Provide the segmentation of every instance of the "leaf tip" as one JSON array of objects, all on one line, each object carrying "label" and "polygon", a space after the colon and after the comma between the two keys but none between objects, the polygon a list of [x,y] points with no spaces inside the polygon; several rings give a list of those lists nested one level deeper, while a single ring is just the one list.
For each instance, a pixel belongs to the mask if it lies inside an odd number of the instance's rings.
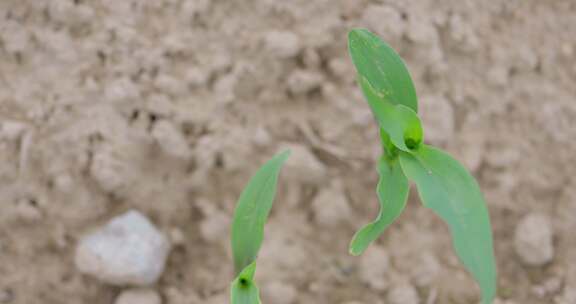
[{"label": "leaf tip", "polygon": [[366,245],[363,245],[360,241],[359,237],[357,236],[355,236],[352,240],[349,246],[349,254],[353,256],[359,256],[365,251],[366,247]]},{"label": "leaf tip", "polygon": [[356,248],[352,246],[349,249],[349,254],[356,257],[361,255],[363,252],[357,248]]},{"label": "leaf tip", "polygon": [[288,158],[291,154],[292,153],[291,149],[286,149],[282,151],[283,152],[278,153],[278,157],[284,159],[284,160]]}]

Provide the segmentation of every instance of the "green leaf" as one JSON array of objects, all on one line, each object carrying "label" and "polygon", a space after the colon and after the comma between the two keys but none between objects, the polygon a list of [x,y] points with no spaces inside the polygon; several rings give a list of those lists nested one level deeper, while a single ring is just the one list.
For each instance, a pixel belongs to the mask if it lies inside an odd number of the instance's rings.
[{"label": "green leaf", "polygon": [[415,112],[411,109],[401,104],[393,105],[387,102],[382,96],[377,93],[365,77],[359,75],[358,80],[361,87],[374,115],[380,126],[390,137],[391,142],[399,149],[408,152],[416,148],[423,141],[423,132],[420,120]]},{"label": "green leaf", "polygon": [[236,279],[232,282],[231,287],[231,304],[261,304],[259,296],[259,290],[254,281],[254,275],[256,266],[256,262],[253,262],[240,272],[240,273]]},{"label": "green leaf", "polygon": [[401,213],[406,205],[409,189],[409,184],[407,179],[402,172],[398,158],[390,160],[388,157],[383,155],[380,159],[378,168],[380,179],[377,188],[377,192],[380,205],[380,210],[377,218],[372,222],[366,225],[356,233],[350,245],[350,254],[357,256],[363,253],[368,246],[381,235],[381,234]]},{"label": "green leaf", "polygon": [[349,40],[349,49],[353,62],[356,67],[358,74],[366,78],[367,80],[379,95],[384,97],[388,102],[394,105],[400,104],[412,109],[415,113],[418,111],[416,91],[408,70],[400,56],[387,44],[377,36],[365,29],[354,29],[349,32],[348,38]]},{"label": "green leaf", "polygon": [[475,180],[464,167],[450,156],[438,149],[422,144],[414,154],[404,153],[400,154],[401,167],[408,178],[416,183],[420,197],[426,207],[430,208],[448,224],[453,238],[453,244],[457,254],[465,266],[476,280],[481,288],[483,303],[491,303],[496,293],[496,270],[490,221],[488,211],[478,185]]},{"label": "green leaf", "polygon": [[272,206],[276,191],[276,187],[279,173],[283,164],[289,156],[290,151],[285,151],[275,156],[261,167],[251,179],[238,200],[232,224],[231,241],[234,258],[236,274],[237,274],[255,261],[258,252],[262,243],[264,232],[264,225]]}]

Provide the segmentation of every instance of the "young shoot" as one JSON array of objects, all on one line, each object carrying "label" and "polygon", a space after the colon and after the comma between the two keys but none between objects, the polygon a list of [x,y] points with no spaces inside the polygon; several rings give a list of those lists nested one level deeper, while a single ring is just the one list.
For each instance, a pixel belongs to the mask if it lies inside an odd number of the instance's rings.
[{"label": "young shoot", "polygon": [[425,144],[421,121],[417,114],[417,96],[411,77],[403,61],[395,51],[378,37],[365,29],[355,29],[349,32],[349,51],[358,74],[358,82],[380,128],[383,153],[378,162],[378,171],[380,178],[377,188],[377,193],[380,204],[380,211],[376,219],[359,230],[354,237],[350,245],[350,254],[359,255],[400,215],[406,204],[409,190],[409,181],[415,182],[422,203],[438,215],[449,226],[455,250],[464,265],[480,286],[483,304],[492,303],[496,293],[496,270],[490,221],[488,211],[478,184],[468,171],[458,162],[445,152],[439,149]]},{"label": "young shoot", "polygon": [[259,169],[250,180],[241,194],[236,206],[232,225],[231,240],[236,277],[231,286],[231,304],[260,304],[259,290],[254,281],[257,255],[262,243],[264,234],[264,226],[272,206],[276,191],[277,182],[280,171],[290,152],[285,151],[276,155]]}]

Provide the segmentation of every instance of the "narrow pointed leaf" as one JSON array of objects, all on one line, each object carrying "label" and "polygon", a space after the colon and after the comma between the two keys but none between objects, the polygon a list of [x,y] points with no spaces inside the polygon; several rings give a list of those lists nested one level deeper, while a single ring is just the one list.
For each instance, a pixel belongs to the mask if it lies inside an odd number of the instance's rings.
[{"label": "narrow pointed leaf", "polygon": [[386,102],[383,96],[379,95],[364,76],[359,75],[358,80],[361,87],[375,117],[379,125],[389,136],[393,144],[399,149],[408,152],[412,149],[416,148],[423,140],[423,132],[420,120],[417,115],[412,109],[401,104],[396,105]]},{"label": "narrow pointed leaf", "polygon": [[412,109],[415,113],[418,111],[416,93],[413,82],[407,68],[400,56],[387,44],[377,36],[365,29],[354,29],[349,32],[349,49],[353,62],[356,67],[358,74],[366,78],[378,94],[382,96],[389,102],[395,105],[400,104]]},{"label": "narrow pointed leaf", "polygon": [[493,243],[489,215],[488,211],[478,185],[475,180],[464,167],[450,156],[438,149],[423,144],[414,154],[401,153],[400,158],[401,167],[408,178],[416,183],[420,197],[424,205],[431,209],[447,223],[450,229],[456,253],[478,283],[482,291],[482,301],[486,304],[491,303],[496,293],[496,270],[494,258]]},{"label": "narrow pointed leaf", "polygon": [[232,224],[231,240],[236,272],[238,274],[255,260],[263,239],[264,229],[264,225],[272,206],[275,195],[278,176],[281,168],[283,164],[289,156],[289,151],[285,151],[275,156],[261,167],[251,179],[238,200]]},{"label": "narrow pointed leaf", "polygon": [[379,162],[378,170],[380,175],[380,179],[377,188],[377,192],[380,205],[380,210],[377,218],[372,222],[366,225],[356,233],[350,245],[350,254],[357,256],[363,253],[368,246],[381,235],[381,234],[401,213],[406,205],[409,189],[408,181],[402,172],[398,158],[390,160],[387,156],[382,156]]},{"label": "narrow pointed leaf", "polygon": [[259,290],[254,281],[254,277],[256,262],[254,261],[241,271],[237,278],[232,282],[231,289],[231,304],[261,304],[259,296]]}]

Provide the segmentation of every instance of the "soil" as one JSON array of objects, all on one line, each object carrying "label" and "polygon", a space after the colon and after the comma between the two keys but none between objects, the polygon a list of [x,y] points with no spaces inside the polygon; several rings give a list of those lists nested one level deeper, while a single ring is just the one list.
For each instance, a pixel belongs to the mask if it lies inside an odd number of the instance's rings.
[{"label": "soil", "polygon": [[[109,286],[78,272],[73,263],[75,246],[83,235],[124,211],[135,208],[148,216],[174,243],[164,275],[153,287],[166,303],[227,303],[232,271],[228,228],[236,198],[255,168],[285,146],[295,151],[284,171],[258,265],[258,276],[265,303],[402,303],[403,291],[414,291],[413,303],[478,303],[478,289],[453,253],[447,228],[431,211],[422,206],[413,188],[407,210],[364,257],[349,257],[347,247],[354,232],[377,214],[375,163],[380,152],[377,128],[355,82],[355,72],[347,53],[346,34],[351,27],[368,27],[396,48],[406,61],[416,84],[428,142],[451,152],[467,166],[478,179],[490,208],[499,270],[498,303],[576,304],[576,181],[574,177],[576,148],[576,4],[573,0],[416,1],[319,0],[315,1],[233,0],[99,0],[1,0],[0,9],[0,303],[111,303],[124,288]],[[535,212],[550,219],[554,250],[553,260],[541,266],[525,265],[514,248],[515,229],[522,218]]]}]

